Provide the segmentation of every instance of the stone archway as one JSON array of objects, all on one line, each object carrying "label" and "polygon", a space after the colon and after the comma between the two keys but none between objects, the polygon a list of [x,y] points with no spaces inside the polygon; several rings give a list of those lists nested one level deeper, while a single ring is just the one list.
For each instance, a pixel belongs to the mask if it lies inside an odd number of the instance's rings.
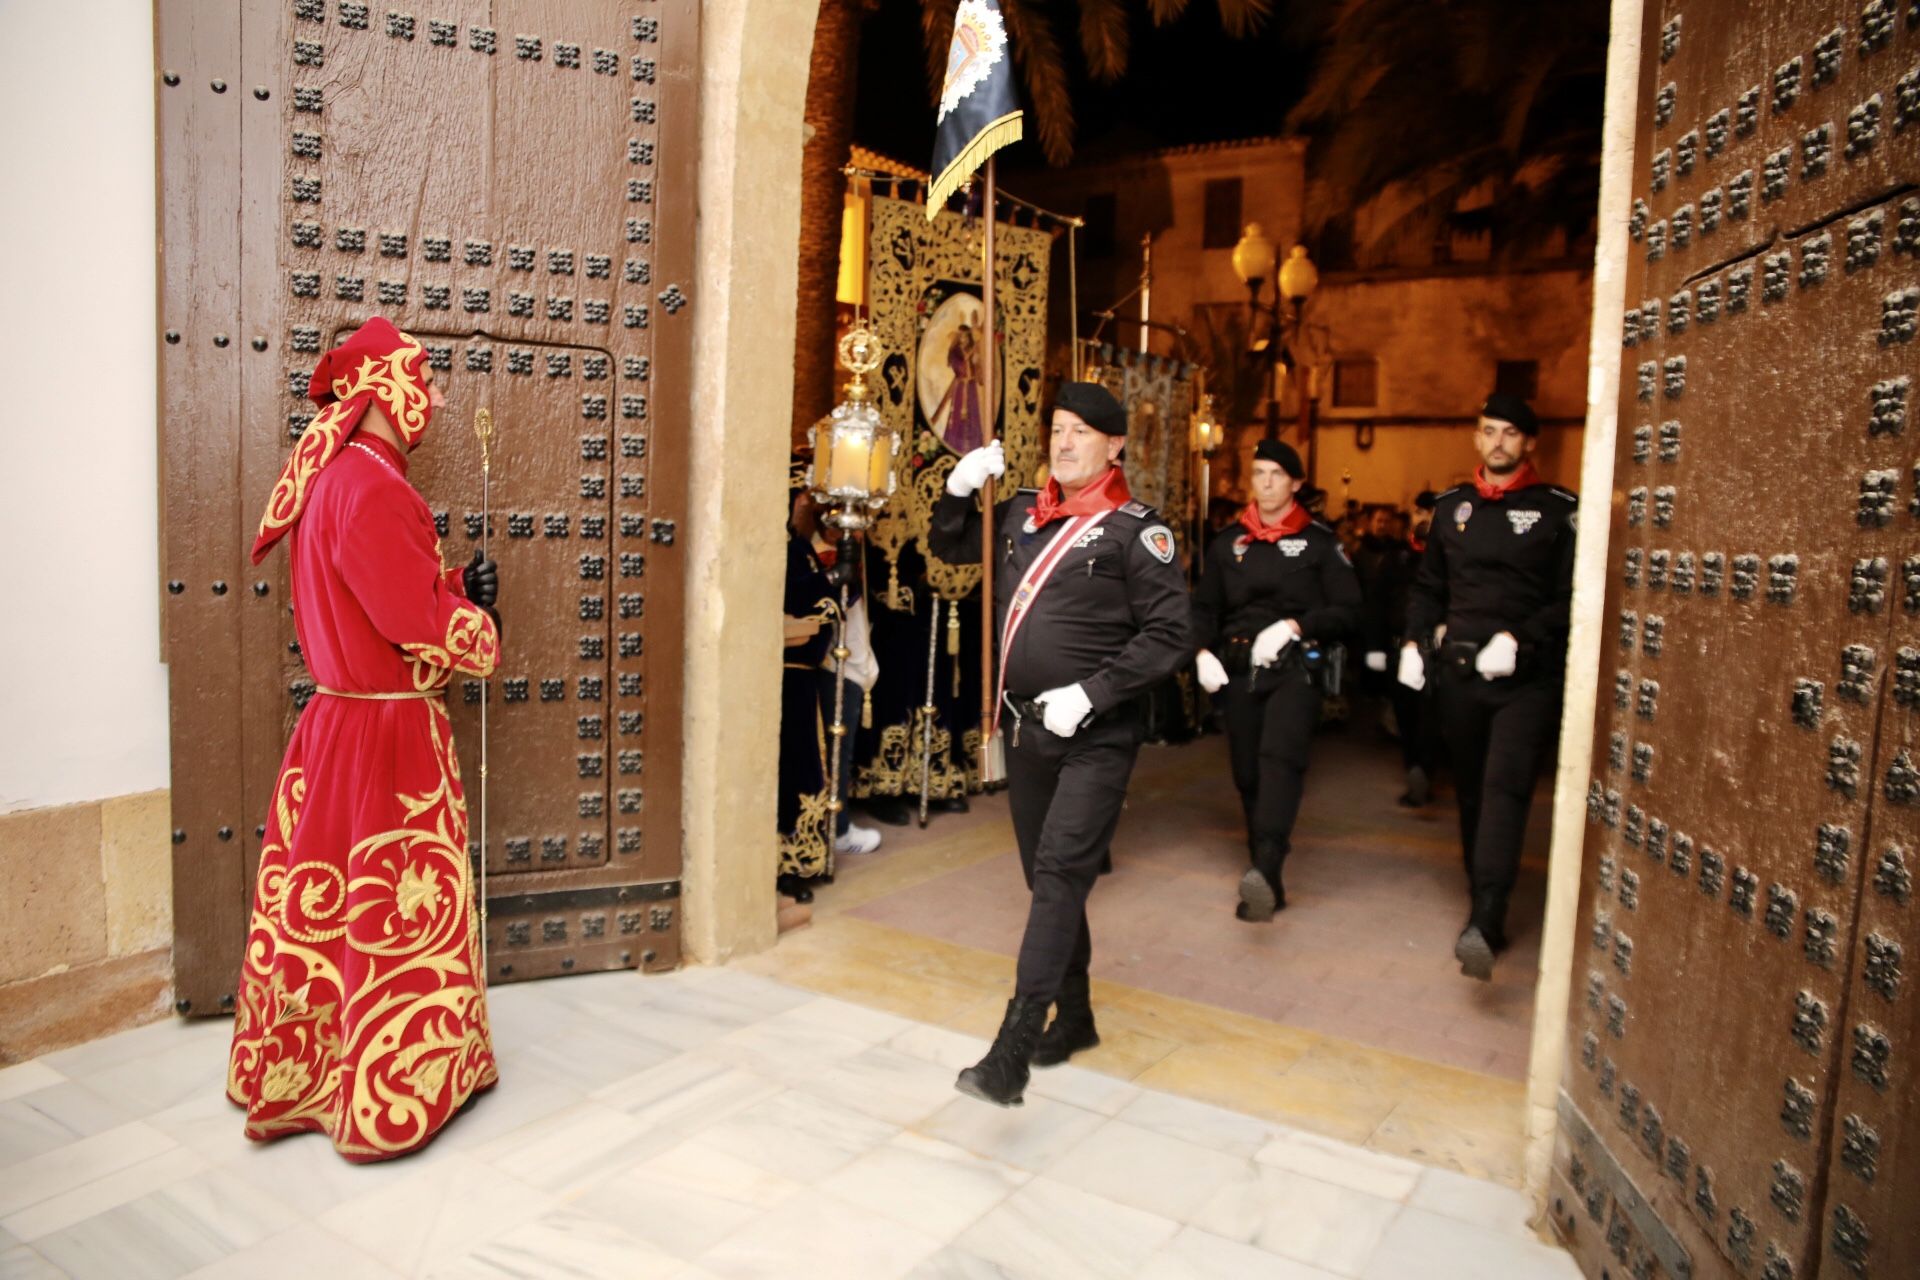
[{"label": "stone archway", "polygon": [[783,562],[785,462],[791,416],[803,117],[817,0],[706,0],[702,8],[700,168],[693,444],[688,489],[689,549],[685,683],[684,944],[690,959],[712,964],[769,947],[775,938],[774,778],[777,772],[778,667],[768,657],[779,650],[776,615],[754,605],[778,594]]}]

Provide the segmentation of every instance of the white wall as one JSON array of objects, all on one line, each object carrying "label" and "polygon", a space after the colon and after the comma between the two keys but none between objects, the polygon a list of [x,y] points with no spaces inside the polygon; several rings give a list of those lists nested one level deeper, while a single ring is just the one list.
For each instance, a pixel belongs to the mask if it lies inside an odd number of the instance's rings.
[{"label": "white wall", "polygon": [[159,579],[156,460],[154,84],[151,5],[143,0],[0,0],[0,174],[0,240],[12,265],[6,306],[0,309],[0,375],[7,390],[0,414],[0,812],[151,790],[168,785],[167,676],[159,660]]}]

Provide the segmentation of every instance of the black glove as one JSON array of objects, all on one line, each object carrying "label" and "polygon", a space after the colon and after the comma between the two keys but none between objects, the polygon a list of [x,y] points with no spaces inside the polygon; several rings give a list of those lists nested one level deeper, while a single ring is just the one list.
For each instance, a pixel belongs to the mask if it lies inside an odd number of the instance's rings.
[{"label": "black glove", "polygon": [[827,568],[825,575],[829,583],[836,588],[852,584],[855,579],[855,566],[850,558],[843,556],[833,565]]},{"label": "black glove", "polygon": [[472,602],[490,611],[498,597],[498,565],[492,560],[484,557],[483,553],[476,550],[472,561],[463,569],[463,581],[467,597]]}]

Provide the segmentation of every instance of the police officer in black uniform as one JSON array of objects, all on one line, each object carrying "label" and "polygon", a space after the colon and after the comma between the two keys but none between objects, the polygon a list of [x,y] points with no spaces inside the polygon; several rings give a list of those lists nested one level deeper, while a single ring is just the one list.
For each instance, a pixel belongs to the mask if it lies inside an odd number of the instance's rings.
[{"label": "police officer in black uniform", "polygon": [[[1019,1105],[1033,1064],[1051,1065],[1098,1043],[1087,990],[1091,943],[1084,907],[1115,831],[1142,734],[1140,698],[1184,663],[1192,652],[1188,599],[1173,534],[1152,508],[1131,500],[1119,462],[1127,426],[1125,410],[1097,384],[1068,382],[1057,392],[1050,443],[1050,478],[1044,490],[1022,490],[994,510],[995,601],[1000,667],[1000,725],[1007,746],[1010,811],[1032,903],[1017,966],[1016,990],[992,1047],[982,1061],[959,1074],[959,1090],[1003,1106]],[[956,464],[933,514],[928,545],[942,558],[959,564],[980,561],[983,519],[972,494],[1006,467],[997,441],[968,454]],[[1058,1015],[1042,1036],[1049,1006],[1058,1001]]]},{"label": "police officer in black uniform", "polygon": [[1471,915],[1454,948],[1465,975],[1489,981],[1495,954],[1505,946],[1506,905],[1517,871],[1535,777],[1554,746],[1558,725],[1572,592],[1577,495],[1541,481],[1531,463],[1539,426],[1531,407],[1521,397],[1495,393],[1484,405],[1474,440],[1482,463],[1472,482],[1438,495],[1425,553],[1412,587],[1398,679],[1410,688],[1422,688],[1430,670],[1436,683],[1435,709],[1455,774],[1463,848],[1471,889]]},{"label": "police officer in black uniform", "polygon": [[1294,500],[1305,471],[1297,451],[1281,441],[1264,439],[1255,449],[1251,486],[1254,500],[1210,547],[1193,606],[1199,680],[1211,694],[1223,691],[1233,778],[1245,811],[1251,865],[1240,880],[1237,918],[1251,922],[1269,921],[1286,902],[1281,873],[1301,800],[1310,747],[1336,645],[1353,630],[1361,603],[1361,587],[1335,533]]}]

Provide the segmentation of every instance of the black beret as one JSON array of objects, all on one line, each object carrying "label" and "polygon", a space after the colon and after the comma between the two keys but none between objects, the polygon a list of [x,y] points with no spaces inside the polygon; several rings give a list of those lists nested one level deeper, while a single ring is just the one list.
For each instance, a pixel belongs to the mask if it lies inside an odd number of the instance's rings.
[{"label": "black beret", "polygon": [[1488,397],[1481,411],[1482,416],[1511,423],[1526,436],[1537,436],[1539,429],[1538,420],[1532,408],[1523,397],[1507,393],[1496,392]]},{"label": "black beret", "polygon": [[1095,430],[1110,436],[1126,436],[1128,428],[1127,414],[1120,402],[1102,386],[1094,383],[1066,381],[1061,383],[1055,397],[1055,408],[1069,411],[1079,417]]},{"label": "black beret", "polygon": [[1423,490],[1415,497],[1414,504],[1417,509],[1423,511],[1431,511],[1435,508],[1438,494],[1431,490]]},{"label": "black beret", "polygon": [[1254,452],[1254,459],[1276,463],[1295,481],[1303,480],[1306,474],[1303,462],[1295,449],[1282,441],[1271,439],[1263,439],[1258,443]]}]

